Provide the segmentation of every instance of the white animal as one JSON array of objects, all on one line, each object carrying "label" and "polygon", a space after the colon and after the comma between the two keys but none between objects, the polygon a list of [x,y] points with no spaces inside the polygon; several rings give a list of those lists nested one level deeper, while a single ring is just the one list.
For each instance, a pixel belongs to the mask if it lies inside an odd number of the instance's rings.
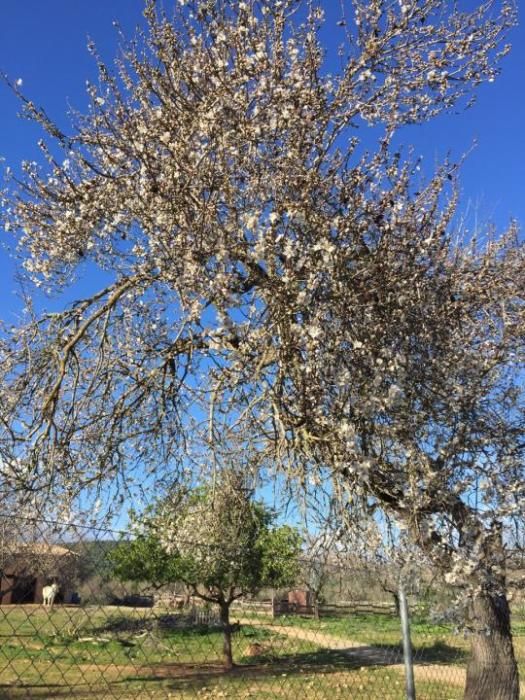
[{"label": "white animal", "polygon": [[53,583],[53,584],[43,587],[42,591],[43,599],[43,604],[46,606],[53,607],[54,601],[57,594],[59,590],[59,587],[57,583]]}]

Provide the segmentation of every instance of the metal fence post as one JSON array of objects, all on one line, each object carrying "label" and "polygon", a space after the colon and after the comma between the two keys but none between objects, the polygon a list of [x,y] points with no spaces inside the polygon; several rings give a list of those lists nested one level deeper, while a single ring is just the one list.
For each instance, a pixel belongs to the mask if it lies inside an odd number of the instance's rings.
[{"label": "metal fence post", "polygon": [[403,644],[403,650],[405,671],[406,689],[406,696],[407,700],[416,700],[416,696],[414,678],[412,648],[410,633],[409,610],[403,583],[399,583],[399,602],[401,623]]}]

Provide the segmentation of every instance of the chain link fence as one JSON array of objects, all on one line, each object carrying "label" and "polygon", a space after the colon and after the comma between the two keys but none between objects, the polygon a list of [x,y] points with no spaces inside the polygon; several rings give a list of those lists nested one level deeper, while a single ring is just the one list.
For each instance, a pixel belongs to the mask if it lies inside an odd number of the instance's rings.
[{"label": "chain link fence", "polygon": [[[226,671],[223,662],[224,624],[216,607],[191,596],[181,583],[155,587],[155,582],[138,583],[122,582],[115,576],[113,552],[130,541],[127,533],[56,523],[0,516],[0,698],[92,698],[181,698],[292,699],[333,700],[337,698],[399,700],[407,696],[398,596],[389,571],[327,562],[323,576],[322,591],[299,587],[289,591],[264,591],[254,600],[242,599],[232,604],[229,628],[232,637],[234,668]],[[408,593],[415,693],[419,700],[455,700],[463,697],[469,637],[433,616],[433,609],[446,599],[447,591],[433,588],[423,575],[420,583]],[[516,653],[520,664],[525,662],[525,625],[517,608],[514,612]],[[306,577],[309,562],[305,560],[303,569]]]}]

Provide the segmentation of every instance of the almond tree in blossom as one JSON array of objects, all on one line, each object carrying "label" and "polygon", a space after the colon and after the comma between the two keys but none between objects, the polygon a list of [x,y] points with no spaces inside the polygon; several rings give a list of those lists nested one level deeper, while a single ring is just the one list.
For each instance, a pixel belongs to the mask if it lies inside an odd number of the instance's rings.
[{"label": "almond tree in blossom", "polygon": [[[456,166],[447,161],[425,182],[417,172],[418,163],[391,147],[396,130],[469,103],[476,85],[496,79],[508,29],[515,21],[512,3],[488,1],[465,13],[443,0],[341,0],[338,62],[328,61],[321,37],[326,25],[322,4],[300,0],[181,0],[170,17],[158,14],[152,1],[145,7],[149,30],[124,47],[114,71],[99,59],[100,83],[89,86],[90,110],[74,116],[70,134],[62,131],[13,84],[30,116],[48,133],[41,145],[46,164],[24,163],[24,176],[7,184],[3,198],[4,226],[16,236],[24,275],[40,288],[59,295],[82,270],[104,270],[113,282],[55,314],[27,312],[25,324],[3,329],[0,348],[2,488],[29,494],[45,491],[72,502],[85,487],[129,486],[134,475],[176,466],[187,447],[189,421],[197,419],[193,407],[206,401],[210,435],[217,412],[231,410],[235,421],[257,427],[260,444],[295,484],[330,476],[334,495],[361,501],[396,520],[426,557],[463,591],[473,634],[465,695],[468,700],[517,700],[519,691],[507,600],[505,530],[523,517],[523,316],[524,254],[514,226],[498,237],[488,229],[462,239],[457,229]],[[364,152],[357,127],[366,123],[381,128],[376,144]]]}]

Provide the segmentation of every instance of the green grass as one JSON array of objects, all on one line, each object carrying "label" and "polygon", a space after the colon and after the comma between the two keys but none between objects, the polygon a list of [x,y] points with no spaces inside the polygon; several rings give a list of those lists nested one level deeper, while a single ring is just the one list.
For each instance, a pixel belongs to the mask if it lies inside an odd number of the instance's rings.
[{"label": "green grass", "polygon": [[[380,643],[397,644],[400,640],[400,623],[398,617],[382,614],[371,614],[356,613],[343,617],[324,617],[320,620],[316,620],[310,617],[305,617],[290,615],[277,618],[280,623],[299,627],[307,629],[318,630],[324,633],[347,638],[366,643]],[[429,636],[434,638],[453,635],[452,626],[432,624],[421,618],[411,619],[411,633],[416,636]]]},{"label": "green grass", "polygon": [[[125,608],[92,608],[87,610],[57,607],[49,614],[42,609],[26,607],[2,608],[0,628],[1,649],[0,656],[7,660],[23,658],[41,661],[58,660],[65,664],[91,663],[136,664],[161,663],[167,658],[182,663],[221,662],[223,637],[221,630],[202,626],[185,626],[175,627],[180,616],[171,615],[158,618],[149,610],[140,610]],[[234,654],[242,664],[248,645],[273,641],[272,653],[277,656],[284,647],[275,643],[280,635],[262,629],[243,627],[241,633],[234,635]],[[313,647],[304,642],[285,640],[287,652]]]},{"label": "green grass", "polygon": [[[277,618],[275,622],[277,630],[279,625],[292,626],[358,642],[369,645],[387,645],[401,647],[400,619],[392,615],[376,614],[361,614],[355,613],[344,617],[325,617],[318,620],[308,617],[290,615]],[[464,664],[470,647],[469,637],[457,632],[451,624],[437,624],[430,622],[426,618],[414,616],[410,622],[412,643],[417,658],[427,658],[434,663],[443,663]],[[516,654],[519,663],[525,666],[525,620],[516,614],[512,624]]]},{"label": "green grass", "polygon": [[[330,619],[319,622],[301,618],[279,618],[270,629],[261,626],[261,617],[243,625],[234,636],[234,657],[238,667],[231,673],[225,673],[221,665],[223,636],[220,630],[204,627],[188,626],[181,615],[163,614],[157,610],[110,607],[69,608],[57,607],[50,613],[39,606],[6,606],[0,608],[0,699],[5,700],[27,697],[44,698],[102,698],[110,687],[112,697],[159,698],[214,698],[264,699],[310,697],[317,700],[381,698],[396,700],[405,697],[401,668],[365,663],[358,657],[352,660],[343,652],[328,650],[314,639],[306,640],[284,636],[281,624],[380,645],[398,645],[399,634],[396,620],[378,616],[352,616],[344,620]],[[418,683],[418,699],[453,700],[461,697],[461,688],[441,678],[432,682],[421,679]],[[428,636],[437,662],[440,652],[444,661],[449,647],[440,648],[434,630]]]}]

